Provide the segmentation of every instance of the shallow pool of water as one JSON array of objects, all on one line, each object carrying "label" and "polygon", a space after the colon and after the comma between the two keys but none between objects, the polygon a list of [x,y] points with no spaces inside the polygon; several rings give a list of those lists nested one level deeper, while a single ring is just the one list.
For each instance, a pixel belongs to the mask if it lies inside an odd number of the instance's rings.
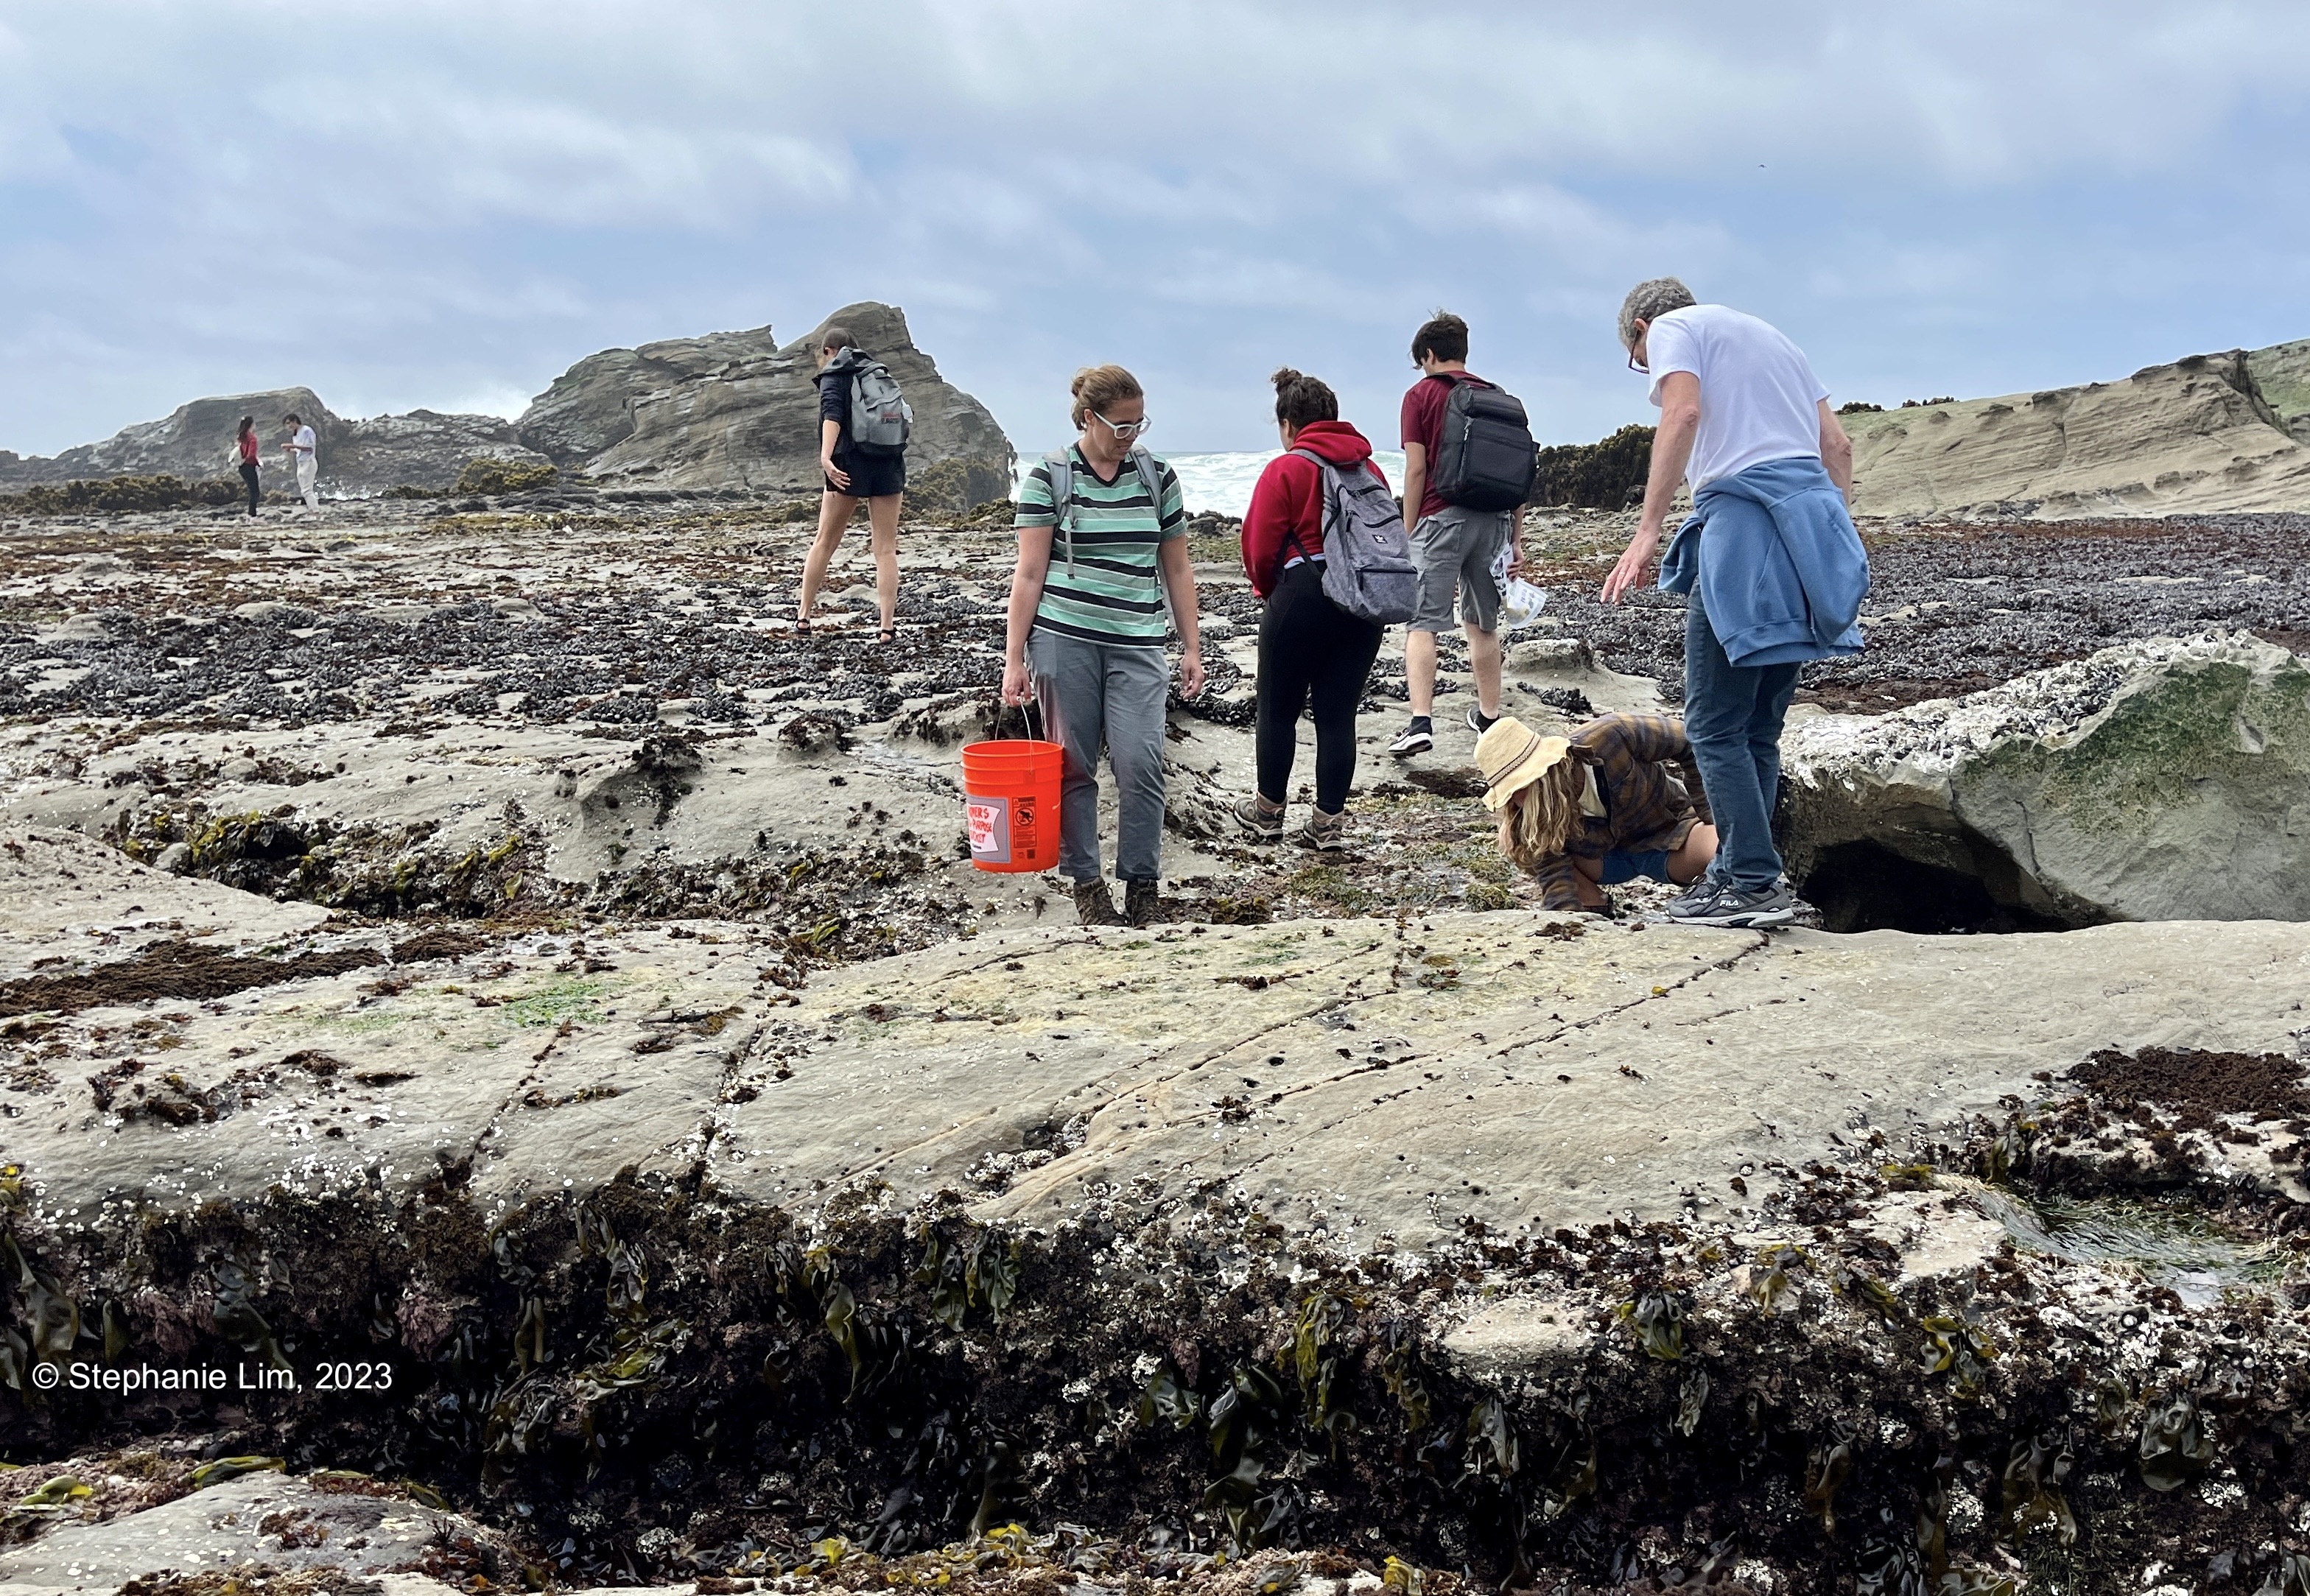
[{"label": "shallow pool of water", "polygon": [[1982,1206],[2025,1251],[2078,1263],[2132,1266],[2152,1283],[2170,1288],[2189,1306],[2217,1304],[2228,1288],[2267,1287],[2281,1277],[2283,1262],[2271,1245],[2239,1237],[2216,1226],[2188,1204],[2124,1198],[2024,1197],[1986,1188],[1978,1194]]}]

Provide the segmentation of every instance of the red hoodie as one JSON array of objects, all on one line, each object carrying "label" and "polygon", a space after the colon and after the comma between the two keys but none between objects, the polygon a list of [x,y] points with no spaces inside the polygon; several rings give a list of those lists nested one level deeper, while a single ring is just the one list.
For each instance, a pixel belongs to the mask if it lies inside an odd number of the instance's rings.
[{"label": "red hoodie", "polygon": [[[1264,599],[1272,593],[1288,559],[1323,552],[1323,474],[1312,462],[1288,452],[1268,464],[1255,489],[1240,534],[1245,569],[1255,593]],[[1361,464],[1385,485],[1385,473],[1371,460],[1372,446],[1352,425],[1340,421],[1317,421],[1302,427],[1292,447],[1307,449],[1342,469]]]}]

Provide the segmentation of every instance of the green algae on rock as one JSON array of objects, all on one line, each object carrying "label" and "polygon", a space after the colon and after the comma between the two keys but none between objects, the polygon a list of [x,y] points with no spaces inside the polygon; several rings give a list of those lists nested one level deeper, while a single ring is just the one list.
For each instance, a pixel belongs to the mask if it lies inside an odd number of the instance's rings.
[{"label": "green algae on rock", "polygon": [[[1785,745],[1788,854],[1792,874],[1836,917],[1846,897],[1836,879],[1864,854],[1972,882],[1984,903],[2045,924],[2086,925],[2114,919],[2310,919],[2310,670],[2291,653],[2245,634],[2123,645],[1960,699],[1930,703],[1880,717],[1822,716],[1793,727]],[[1895,881],[1880,870],[1869,893],[1926,884]]]}]

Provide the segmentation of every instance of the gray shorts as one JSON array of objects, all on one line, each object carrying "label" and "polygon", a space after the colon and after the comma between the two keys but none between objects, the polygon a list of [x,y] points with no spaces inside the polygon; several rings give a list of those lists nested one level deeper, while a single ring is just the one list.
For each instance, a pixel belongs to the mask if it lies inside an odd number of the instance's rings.
[{"label": "gray shorts", "polygon": [[1510,539],[1510,514],[1505,511],[1483,511],[1447,505],[1440,512],[1420,518],[1410,540],[1418,577],[1418,598],[1407,629],[1439,632],[1453,625],[1455,591],[1459,591],[1461,620],[1484,632],[1497,631],[1501,594],[1490,570],[1499,551]]}]

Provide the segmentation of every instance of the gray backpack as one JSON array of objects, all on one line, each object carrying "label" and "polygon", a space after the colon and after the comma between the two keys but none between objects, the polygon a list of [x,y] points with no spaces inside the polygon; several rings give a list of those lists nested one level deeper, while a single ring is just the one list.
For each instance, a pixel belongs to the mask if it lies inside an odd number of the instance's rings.
[{"label": "gray backpack", "polygon": [[1290,452],[1315,464],[1322,473],[1324,493],[1322,587],[1326,597],[1343,612],[1365,621],[1391,626],[1410,620],[1415,611],[1419,583],[1400,509],[1387,484],[1360,467],[1346,472],[1311,450],[1298,448]]},{"label": "gray backpack", "polygon": [[[1053,503],[1056,518],[1054,534],[1063,536],[1066,566],[1071,575],[1074,570],[1073,521],[1073,482],[1071,454],[1064,451],[1047,455],[1045,459],[1050,480]],[[1134,447],[1130,456],[1159,519],[1163,495],[1158,462],[1147,449]]]},{"label": "gray backpack", "polygon": [[881,362],[854,351],[846,351],[853,359],[850,399],[849,440],[853,449],[866,455],[898,455],[903,454],[910,434],[912,412],[895,379]]}]

